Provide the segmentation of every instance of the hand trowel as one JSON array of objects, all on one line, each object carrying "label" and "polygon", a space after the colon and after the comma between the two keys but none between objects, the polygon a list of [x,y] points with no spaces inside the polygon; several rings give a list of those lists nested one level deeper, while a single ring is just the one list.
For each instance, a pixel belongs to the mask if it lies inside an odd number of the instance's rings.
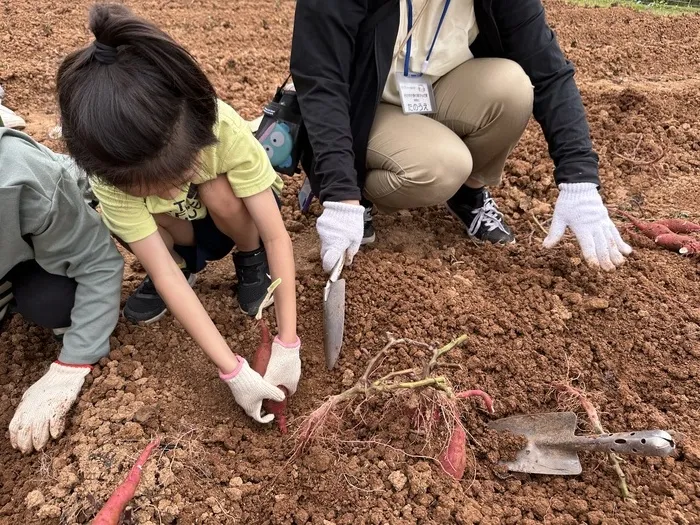
[{"label": "hand trowel", "polygon": [[324,289],[324,346],[327,369],[332,370],[336,364],[339,357],[343,342],[345,313],[345,280],[339,278],[343,268],[345,258],[343,254],[336,264],[331,273]]}]

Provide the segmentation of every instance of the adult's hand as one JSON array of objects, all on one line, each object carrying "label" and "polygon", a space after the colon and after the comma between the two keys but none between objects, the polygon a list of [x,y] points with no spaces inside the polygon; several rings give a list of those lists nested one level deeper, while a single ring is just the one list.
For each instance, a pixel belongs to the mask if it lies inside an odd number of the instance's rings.
[{"label": "adult's hand", "polygon": [[345,265],[350,265],[361,244],[364,231],[364,207],[358,203],[333,202],[327,201],[323,204],[324,210],[317,221],[316,226],[321,242],[321,258],[324,271],[330,273],[341,257],[345,257]]},{"label": "adult's hand", "polygon": [[624,255],[632,254],[632,248],[624,242],[609,215],[595,184],[591,183],[563,183],[559,185],[560,193],[555,205],[552,223],[549,233],[543,242],[544,248],[552,248],[561,240],[567,227],[571,229],[577,239],[582,251],[583,257],[590,266],[599,267],[605,270],[611,270],[624,263]]},{"label": "adult's hand", "polygon": [[49,442],[49,436],[55,439],[61,435],[65,428],[66,415],[76,400],[86,377],[93,368],[89,365],[69,365],[54,361],[50,366],[49,371],[35,383],[25,392],[9,426],[11,443],[12,447],[26,454],[35,450],[39,451]]}]

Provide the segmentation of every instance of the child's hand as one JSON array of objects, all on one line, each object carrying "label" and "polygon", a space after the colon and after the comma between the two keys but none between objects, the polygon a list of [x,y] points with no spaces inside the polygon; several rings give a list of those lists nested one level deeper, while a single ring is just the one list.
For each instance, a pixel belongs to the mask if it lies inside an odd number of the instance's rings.
[{"label": "child's hand", "polygon": [[265,373],[264,378],[268,383],[279,386],[284,386],[290,395],[295,394],[301,373],[301,363],[299,354],[300,348],[300,340],[297,338],[296,342],[292,344],[285,344],[276,336],[272,346],[270,359]]},{"label": "child's hand", "polygon": [[49,368],[48,372],[35,383],[23,394],[22,399],[9,426],[11,444],[13,448],[19,448],[23,454],[43,449],[51,437],[57,439],[64,431],[67,413],[75,402],[82,387],[85,378],[93,368],[89,365],[70,365],[54,362]]},{"label": "child's hand", "polygon": [[261,413],[263,400],[268,399],[279,402],[283,400],[285,396],[282,390],[265,381],[261,375],[256,372],[251,368],[246,360],[239,356],[237,356],[240,365],[231,373],[226,375],[220,373],[220,378],[228,384],[237,403],[251,418],[260,423],[270,423],[274,418],[274,414],[268,414],[263,417]]}]

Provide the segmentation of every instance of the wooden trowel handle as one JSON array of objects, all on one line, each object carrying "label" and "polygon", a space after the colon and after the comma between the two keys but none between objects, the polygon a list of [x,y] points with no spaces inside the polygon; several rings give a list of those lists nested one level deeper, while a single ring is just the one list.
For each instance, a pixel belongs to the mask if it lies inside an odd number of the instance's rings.
[{"label": "wooden trowel handle", "polygon": [[613,452],[623,454],[631,454],[653,456],[668,456],[675,448],[675,442],[669,433],[661,430],[645,430],[643,431],[625,432],[592,436],[575,436],[565,442],[558,442],[555,446],[581,451]]}]

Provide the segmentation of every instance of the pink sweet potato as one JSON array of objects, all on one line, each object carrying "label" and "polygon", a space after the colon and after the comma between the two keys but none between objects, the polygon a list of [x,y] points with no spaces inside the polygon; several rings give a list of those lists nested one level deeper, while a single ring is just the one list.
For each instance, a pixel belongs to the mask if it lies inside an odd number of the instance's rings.
[{"label": "pink sweet potato", "polygon": [[456,480],[462,479],[466,466],[466,434],[460,423],[454,426],[454,428],[447,447],[438,457],[438,461],[445,472]]},{"label": "pink sweet potato", "polygon": [[666,234],[662,234],[655,238],[655,243],[664,248],[673,251],[679,252],[685,255],[695,255],[700,254],[700,240],[690,236],[675,234],[677,233],[670,233]]},{"label": "pink sweet potato", "polygon": [[[265,374],[271,355],[272,342],[267,324],[261,318],[259,322],[261,330],[261,341],[253,357],[251,367],[261,375]],[[270,400],[265,400],[262,405],[266,412],[274,414],[275,419],[282,434],[287,434],[286,413],[287,397],[283,401],[277,402]],[[288,392],[284,386],[277,385],[287,396]]]},{"label": "pink sweet potato", "polygon": [[683,219],[665,219],[661,220],[655,221],[656,224],[660,224],[670,229],[673,233],[684,234],[692,233],[696,232],[700,232],[700,225]]},{"label": "pink sweet potato", "polygon": [[657,222],[651,222],[640,220],[625,212],[618,210],[618,213],[628,219],[642,234],[651,239],[654,240],[661,235],[673,233],[668,227]]},{"label": "pink sweet potato", "polygon": [[92,521],[92,525],[118,525],[122,513],[133,496],[140,480],[143,466],[148,459],[153,449],[159,445],[161,439],[155,439],[148,444],[139,457],[126,478],[123,483],[118,486],[104,505]]}]

